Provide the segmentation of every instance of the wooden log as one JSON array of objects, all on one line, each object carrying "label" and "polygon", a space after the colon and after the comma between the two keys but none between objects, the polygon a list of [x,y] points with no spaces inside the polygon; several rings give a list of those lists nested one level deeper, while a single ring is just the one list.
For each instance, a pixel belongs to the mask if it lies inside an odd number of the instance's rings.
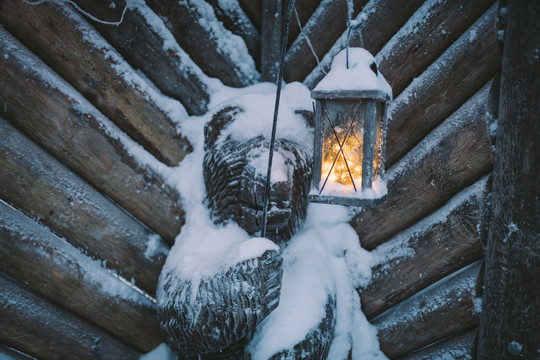
[{"label": "wooden log", "polygon": [[4,360],[26,360],[35,359],[15,349],[0,344],[0,358]]},{"label": "wooden log", "polygon": [[38,6],[34,6],[18,1],[10,1],[0,4],[0,20],[7,30],[17,38],[83,95],[107,117],[157,158],[168,165],[175,166],[191,151],[191,144],[177,131],[175,122],[157,104],[168,100],[155,92],[95,30],[72,8],[61,4],[47,3]]},{"label": "wooden log", "polygon": [[380,346],[382,351],[390,358],[396,358],[445,338],[459,333],[478,325],[478,312],[475,305],[475,295],[480,266],[480,262],[476,262],[436,283],[419,293],[373,319],[372,323],[377,327]]},{"label": "wooden log", "polygon": [[496,40],[496,35],[493,29],[495,22],[496,6],[494,5],[478,20],[419,77],[412,82],[389,107],[388,137],[386,150],[387,156],[387,165],[390,166],[409,151],[430,131],[445,119],[484,85],[498,70],[500,63],[497,53]]},{"label": "wooden log", "polygon": [[418,76],[436,59],[493,4],[495,0],[484,0],[472,1],[460,0],[456,1],[450,0],[443,1],[426,1],[400,30],[385,46],[376,56],[379,69],[391,86],[395,97],[402,92],[413,79]]},{"label": "wooden log", "polygon": [[388,171],[388,193],[386,202],[371,208],[364,208],[352,221],[364,248],[373,249],[399,232],[404,230],[440,207],[464,188],[471,185],[492,168],[492,152],[485,122],[485,105],[489,89],[489,83],[442,124],[425,138],[421,143]]},{"label": "wooden log", "polygon": [[99,262],[91,259],[63,240],[55,236],[47,229],[0,201],[0,271],[28,285],[33,291],[63,307],[112,334],[135,348],[144,351],[149,351],[163,342],[156,314],[155,300],[117,278],[101,266]]},{"label": "wooden log", "polygon": [[255,64],[242,39],[234,35],[223,27],[221,23],[216,19],[214,12],[210,5],[203,1],[173,2],[162,0],[149,0],[148,5],[160,16],[165,19],[167,25],[179,44],[201,68],[209,76],[220,79],[225,85],[239,87],[250,85],[258,81],[260,76],[256,69]]},{"label": "wooden log", "polygon": [[261,35],[261,81],[277,83],[278,76],[280,69],[281,46],[281,42],[283,34],[282,28],[283,18],[283,0],[262,0]]},{"label": "wooden log", "polygon": [[0,184],[0,198],[23,210],[32,217],[37,218],[76,247],[93,257],[107,262],[107,266],[117,271],[124,278],[134,280],[136,285],[153,294],[169,248],[160,237],[149,230],[60,163],[7,122],[0,117]]},{"label": "wooden log", "polygon": [[[321,57],[331,48],[334,43],[346,28],[347,16],[347,0],[322,0],[309,19],[303,27],[304,32],[310,40],[313,45],[318,56]],[[304,36],[298,36],[290,46],[286,58],[286,65],[284,75],[286,82],[298,81],[302,81],[305,77],[317,64],[315,59]],[[368,0],[354,0],[355,16],[361,9]],[[293,17],[292,22],[297,22]]]},{"label": "wooden log", "polygon": [[[244,141],[238,141],[231,139],[219,139],[221,131],[232,122],[245,110],[235,106],[222,109],[215,114],[205,127],[205,154],[203,164],[204,177],[207,193],[208,205],[216,222],[234,221],[250,234],[254,236],[260,232],[264,202],[264,189],[267,175],[259,173],[250,162],[267,155],[270,144],[269,139],[260,136]],[[293,141],[277,138],[274,152],[284,159],[284,172],[286,179],[272,180],[267,223],[267,237],[275,241],[289,240],[305,219],[311,172],[311,161],[306,150]]]},{"label": "wooden log", "polygon": [[438,360],[442,359],[463,360],[473,360],[474,358],[472,352],[478,330],[475,328],[464,333],[439,342],[426,348],[422,349],[404,357],[400,358],[400,360]]},{"label": "wooden log", "polygon": [[[321,0],[295,0],[295,7],[298,14],[302,29],[309,19],[320,4]],[[292,18],[290,24],[289,37],[287,46],[290,47],[298,36],[302,36],[300,33],[300,29],[295,15],[293,12]],[[288,5],[288,1],[285,1],[284,14]]]},{"label": "wooden log", "polygon": [[0,82],[4,90],[0,93],[0,102],[3,106],[5,118],[24,130],[32,138],[73,169],[87,181],[119,204],[165,239],[171,243],[179,232],[184,220],[184,213],[180,206],[177,192],[167,185],[160,176],[146,165],[141,165],[128,149],[136,150],[136,144],[99,113],[88,102],[8,33],[5,29],[0,28],[0,57],[1,61]]},{"label": "wooden log", "polygon": [[503,9],[507,17],[504,32],[504,45],[501,72],[500,95],[492,193],[488,232],[482,313],[478,349],[478,359],[538,359],[540,352],[540,288],[537,283],[540,276],[540,228],[539,224],[540,206],[540,148],[538,143],[540,102],[540,64],[539,60],[540,30],[540,2],[510,1]]},{"label": "wooden log", "polygon": [[[142,2],[133,5],[133,0],[129,9],[126,13],[121,24],[117,26],[103,24],[93,21],[92,24],[123,57],[134,67],[143,71],[148,78],[152,80],[163,93],[181,102],[189,113],[195,115],[201,115],[207,112],[210,98],[210,80],[178,45],[159,17]],[[111,2],[106,0],[76,0],[75,2],[84,10],[103,20],[110,21],[118,21],[126,4],[125,0],[114,0],[115,8],[110,7]]]},{"label": "wooden log", "polygon": [[132,360],[137,358],[141,355],[138,351],[112,337],[102,330],[82,320],[65,310],[51,303],[29,291],[25,286],[0,273],[0,307],[2,315],[0,319],[0,341],[8,346],[16,348],[32,356],[42,359],[84,359],[107,358]]},{"label": "wooden log", "polygon": [[251,20],[255,27],[260,31],[261,27],[262,5],[262,0],[239,0],[239,4]]},{"label": "wooden log", "polygon": [[485,200],[483,196],[486,186],[487,178],[483,178],[472,186],[464,190],[453,198],[449,203],[409,229],[399,234],[388,242],[380,246],[372,253],[381,260],[373,267],[371,283],[365,288],[361,290],[362,310],[368,319],[372,318],[444,277],[477,260],[483,256],[483,247],[479,237],[478,228],[481,213]]},{"label": "wooden log", "polygon": [[[374,55],[380,50],[412,15],[424,1],[420,0],[411,0],[404,2],[400,2],[389,0],[372,0],[361,3],[365,5],[355,19],[359,24],[364,42],[364,47]],[[316,60],[310,54],[309,49],[304,45],[297,50],[292,45],[287,58],[291,60],[289,67],[293,68],[290,79],[297,79],[310,88],[314,88],[325,75],[324,71],[328,70],[335,55],[346,47],[346,31],[328,45],[328,51],[322,51],[322,54],[326,54],[321,60],[321,65],[316,67]],[[315,25],[321,33],[327,31],[327,27],[333,27],[334,23],[316,21]],[[318,39],[314,43],[315,49],[320,52]],[[354,7],[359,10],[359,5]]]},{"label": "wooden log", "polygon": [[218,0],[206,0],[213,8],[217,19],[222,22],[226,29],[230,31],[234,34],[242,37],[247,47],[249,52],[257,64],[259,62],[261,49],[261,35],[243,10],[240,6],[238,0],[225,2]]}]

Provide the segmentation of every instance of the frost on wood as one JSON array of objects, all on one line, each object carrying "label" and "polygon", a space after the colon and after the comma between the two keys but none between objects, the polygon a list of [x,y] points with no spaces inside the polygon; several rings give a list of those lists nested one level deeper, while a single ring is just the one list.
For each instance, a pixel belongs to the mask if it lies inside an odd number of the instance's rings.
[{"label": "frost on wood", "polygon": [[168,343],[184,356],[194,356],[220,350],[231,345],[255,330],[256,325],[278,306],[281,283],[281,255],[275,251],[268,251],[258,258],[246,260],[227,270],[210,278],[204,278],[197,282],[179,280],[173,273],[168,273],[160,281],[158,296],[158,315]]}]

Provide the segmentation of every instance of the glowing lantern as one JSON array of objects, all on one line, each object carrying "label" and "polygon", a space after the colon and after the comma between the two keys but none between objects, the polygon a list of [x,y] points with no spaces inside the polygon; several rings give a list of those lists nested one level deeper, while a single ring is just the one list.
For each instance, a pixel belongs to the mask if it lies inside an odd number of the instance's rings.
[{"label": "glowing lantern", "polygon": [[312,92],[312,97],[315,101],[315,126],[314,165],[312,189],[309,195],[309,201],[345,205],[373,205],[384,201],[387,191],[384,173],[386,118],[386,110],[391,97],[391,88],[378,71],[374,58],[369,52],[361,48],[350,48],[348,60],[345,49],[335,57],[330,72],[326,75]]}]

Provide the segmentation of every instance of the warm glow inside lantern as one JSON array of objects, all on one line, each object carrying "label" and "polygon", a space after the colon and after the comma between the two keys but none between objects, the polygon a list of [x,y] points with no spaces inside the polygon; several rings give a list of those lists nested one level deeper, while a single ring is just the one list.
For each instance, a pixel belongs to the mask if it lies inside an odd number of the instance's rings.
[{"label": "warm glow inside lantern", "polygon": [[378,71],[372,55],[362,48],[350,48],[350,67],[346,68],[343,52],[337,55],[328,74],[311,93],[315,101],[315,125],[314,166],[312,190],[309,195],[310,201],[346,205],[373,205],[384,200],[387,190],[384,175],[384,161],[387,105],[391,98],[391,89]]}]

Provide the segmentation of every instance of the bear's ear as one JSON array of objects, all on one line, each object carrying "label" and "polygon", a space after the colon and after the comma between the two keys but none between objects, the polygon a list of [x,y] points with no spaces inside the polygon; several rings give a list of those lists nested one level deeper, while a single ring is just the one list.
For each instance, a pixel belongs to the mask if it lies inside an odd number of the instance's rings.
[{"label": "bear's ear", "polygon": [[370,68],[375,74],[376,75],[378,76],[378,72],[376,63],[374,61],[372,64],[371,62]]}]

